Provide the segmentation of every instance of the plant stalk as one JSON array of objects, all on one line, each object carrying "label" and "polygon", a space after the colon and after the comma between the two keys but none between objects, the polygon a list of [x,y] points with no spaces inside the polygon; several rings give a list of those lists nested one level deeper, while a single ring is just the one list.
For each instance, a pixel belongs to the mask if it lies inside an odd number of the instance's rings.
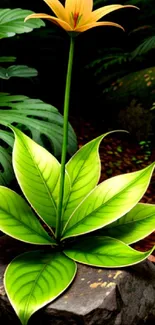
[{"label": "plant stalk", "polygon": [[64,114],[63,133],[63,141],[62,145],[61,162],[60,182],[59,195],[58,207],[57,211],[56,230],[55,236],[58,241],[60,240],[61,234],[61,223],[63,207],[64,188],[65,180],[65,168],[67,151],[68,139],[68,122],[69,108],[70,94],[71,84],[72,68],[73,64],[74,48],[74,38],[70,36],[70,48],[69,53],[68,66],[66,80],[65,94],[64,101],[64,109],[63,116]]}]

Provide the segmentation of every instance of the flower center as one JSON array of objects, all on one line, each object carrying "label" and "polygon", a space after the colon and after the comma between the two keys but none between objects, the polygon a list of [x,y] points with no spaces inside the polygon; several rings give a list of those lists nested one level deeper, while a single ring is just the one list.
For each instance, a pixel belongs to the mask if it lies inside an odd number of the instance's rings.
[{"label": "flower center", "polygon": [[79,15],[79,13],[75,12],[74,14],[72,11],[71,15],[73,23],[73,28],[75,28],[79,22],[82,16],[83,15]]}]

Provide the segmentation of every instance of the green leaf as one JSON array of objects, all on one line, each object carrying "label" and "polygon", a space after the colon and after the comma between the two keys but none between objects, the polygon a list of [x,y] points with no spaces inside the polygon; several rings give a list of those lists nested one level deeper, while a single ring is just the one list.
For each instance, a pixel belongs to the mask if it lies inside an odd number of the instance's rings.
[{"label": "green leaf", "polygon": [[[63,117],[56,108],[49,104],[45,103],[40,100],[36,99],[31,99],[25,96],[21,95],[16,95],[12,96],[4,93],[0,93],[0,125],[6,126],[12,123],[22,129],[30,135],[31,135],[32,139],[52,152],[56,156],[60,156],[61,152],[63,133]],[[13,172],[11,164],[11,156],[13,141],[10,145],[8,152],[6,144],[9,142],[5,140],[3,130],[0,130],[0,141],[2,138],[3,142],[1,143],[3,152],[3,158],[1,155],[0,161],[3,166],[2,170],[0,173],[0,184],[5,186],[10,184],[10,182],[13,178]],[[75,133],[69,123],[68,150],[69,155],[73,155],[77,148],[77,141]],[[12,132],[9,130],[8,135],[13,138]],[[8,160],[9,162],[9,169],[8,166]]]},{"label": "green leaf", "polygon": [[[58,184],[60,175],[60,164],[55,157],[51,154],[45,149],[36,143],[19,130],[13,127],[12,128],[15,134],[15,142],[13,152],[13,166],[16,177],[21,188],[24,194],[28,200],[35,210],[44,221],[44,222],[50,226],[55,226],[56,222],[57,208],[57,204],[59,192]],[[66,174],[66,182],[68,182],[68,188],[66,185],[66,192],[64,196],[68,195],[69,185],[69,180]]]},{"label": "green leaf", "polygon": [[0,9],[0,39],[15,36],[13,35],[31,32],[34,28],[39,28],[46,25],[45,24],[41,19],[39,19],[28,21],[25,23],[24,24],[24,19],[30,14],[34,12],[28,10],[24,10],[19,8],[17,9]]},{"label": "green leaf", "polygon": [[99,146],[101,141],[108,135],[115,132],[123,132],[118,130],[116,131],[112,131],[104,134],[91,141],[79,149],[71,158],[66,165],[66,169],[69,175],[71,186],[70,194],[68,200],[63,217],[63,221],[65,224],[75,209],[79,204],[86,196],[97,185],[100,178],[101,170],[101,164],[99,154]]},{"label": "green leaf", "polygon": [[98,186],[87,196],[73,213],[68,222],[65,230],[64,231],[63,237],[66,238],[71,236],[75,236],[90,232],[101,228],[115,221],[121,217],[133,208],[138,202],[141,198],[145,192],[149,184],[152,173],[154,169],[155,163],[153,163],[142,170],[113,177],[103,182]]},{"label": "green leaf", "polygon": [[64,253],[70,258],[78,262],[94,266],[110,268],[117,268],[133,265],[139,263],[145,259],[151,254],[154,249],[148,251],[143,253],[135,250],[122,242],[112,238],[108,237],[94,236],[95,237],[90,237],[80,240],[80,242],[73,244],[71,248],[64,250]]},{"label": "green leaf", "polygon": [[0,130],[0,136],[1,140],[5,141],[5,143],[12,147],[13,147],[14,142],[14,138],[12,133],[9,132],[4,130]]},{"label": "green leaf", "polygon": [[0,63],[4,63],[9,62],[10,63],[11,62],[15,62],[16,61],[16,57],[10,56],[2,56],[4,57],[0,57]]},{"label": "green leaf", "polygon": [[26,325],[31,315],[39,309],[55,299],[57,297],[68,287],[73,280],[76,273],[76,263],[69,259],[64,254],[57,252],[52,251],[47,253],[44,251],[35,251],[26,253],[19,256],[14,259],[7,268],[5,275],[4,282],[6,291],[10,301],[18,316],[22,324],[22,325]]},{"label": "green leaf", "polygon": [[155,231],[155,205],[140,203],[139,203],[130,211],[124,216],[113,223],[104,228],[100,233],[105,236],[106,235],[120,240],[127,244],[135,243],[136,242],[144,238],[150,234]]},{"label": "green leaf", "polygon": [[22,197],[21,197],[16,193],[9,189],[1,186],[0,189],[0,230],[5,233],[19,240],[30,243],[34,244],[51,245],[56,243],[55,240],[50,237],[46,232],[39,222],[37,218],[33,213],[31,209],[27,204]]},{"label": "green leaf", "polygon": [[13,65],[7,68],[0,67],[0,77],[1,79],[5,79],[7,80],[11,78],[12,77],[18,77],[27,78],[37,76],[38,74],[37,70],[33,68],[31,68],[25,65]]},{"label": "green leaf", "polygon": [[56,197],[55,188],[58,182],[60,174],[60,164],[55,157],[50,154],[47,150],[37,144],[23,133],[17,129],[12,127],[15,135],[15,141],[13,151],[13,167],[16,177],[21,188],[24,194],[28,200],[35,210],[44,221],[49,225],[55,226],[56,220]]},{"label": "green leaf", "polygon": [[7,152],[8,151],[1,146],[0,147],[0,184],[7,185],[9,183],[14,179],[14,175],[12,167],[12,164],[11,155]]},{"label": "green leaf", "polygon": [[66,165],[66,169],[70,177],[71,189],[67,204],[65,208],[65,212],[63,217],[63,221],[66,222],[72,213],[79,204],[83,199],[97,184],[100,178],[101,166],[98,150],[100,142],[108,133],[107,133],[91,141],[78,150],[75,154],[69,161]]},{"label": "green leaf", "polygon": [[2,130],[0,130],[0,134],[1,144],[5,143],[5,147],[4,149],[1,145],[0,148],[0,184],[6,185],[11,182],[14,178],[14,173],[13,173],[11,156],[7,148],[9,144],[9,146],[13,146],[14,141],[13,134],[12,134],[9,132]]}]

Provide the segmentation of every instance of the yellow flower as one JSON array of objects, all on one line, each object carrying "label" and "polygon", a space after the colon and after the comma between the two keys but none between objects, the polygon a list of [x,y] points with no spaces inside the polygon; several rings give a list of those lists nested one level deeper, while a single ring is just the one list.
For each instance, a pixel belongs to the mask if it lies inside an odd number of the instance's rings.
[{"label": "yellow flower", "polygon": [[36,14],[32,14],[26,17],[25,21],[31,18],[40,18],[47,19],[52,22],[58,25],[68,32],[83,32],[91,28],[98,26],[113,26],[118,27],[123,29],[123,27],[117,23],[105,21],[98,22],[102,17],[116,10],[123,8],[138,8],[134,6],[130,5],[111,5],[105,6],[93,11],[93,0],[65,0],[65,8],[59,0],[43,0],[51,9],[57,17],[52,16],[47,14],[40,13]]}]

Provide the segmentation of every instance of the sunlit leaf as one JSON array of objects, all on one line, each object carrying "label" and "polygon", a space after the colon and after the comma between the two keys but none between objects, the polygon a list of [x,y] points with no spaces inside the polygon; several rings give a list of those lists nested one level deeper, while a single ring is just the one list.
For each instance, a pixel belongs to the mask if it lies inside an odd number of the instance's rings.
[{"label": "sunlit leaf", "polygon": [[70,284],[73,280],[76,273],[76,264],[71,260],[67,258],[64,254],[57,252],[52,252],[52,249],[50,252],[40,251],[36,251],[25,253],[15,258],[9,265],[5,273],[5,277],[4,282],[6,291],[10,301],[18,316],[22,324],[22,325],[26,325],[30,317],[33,313],[53,300],[61,294]]},{"label": "sunlit leaf", "polygon": [[[56,224],[57,206],[59,194],[60,167],[60,164],[56,158],[45,149],[36,143],[23,133],[16,128],[12,127],[15,134],[15,140],[13,152],[13,166],[15,173],[16,177],[21,188],[26,197],[35,210],[44,221],[50,226],[55,227]],[[65,180],[66,184],[66,190],[64,194],[64,202],[68,196],[70,188],[70,184],[68,175],[66,174]]]},{"label": "sunlit leaf", "polygon": [[102,232],[102,235],[106,235],[120,240],[127,244],[130,244],[138,241],[144,238],[150,234],[155,231],[155,205],[140,203],[139,203],[130,211],[124,216],[113,223],[109,225],[99,232]]},{"label": "sunlit leaf", "polygon": [[153,163],[142,170],[113,177],[103,182],[92,191],[73,213],[68,222],[63,234],[64,238],[72,236],[80,235],[92,231],[99,229],[115,221],[121,217],[133,208],[138,202],[141,198],[145,192],[149,184],[150,180],[155,164]]},{"label": "sunlit leaf", "polygon": [[94,266],[112,268],[118,268],[127,266],[139,263],[145,259],[151,254],[154,249],[150,250],[146,252],[141,252],[137,251],[120,241],[109,237],[93,236],[95,237],[89,237],[84,239],[80,239],[78,243],[72,245],[72,247],[64,250],[64,253],[70,258],[78,262]]},{"label": "sunlit leaf", "polygon": [[15,142],[13,152],[13,166],[18,182],[21,187],[24,194],[30,203],[39,215],[48,225],[55,226],[56,218],[56,197],[55,188],[58,182],[60,173],[60,165],[56,158],[50,154],[47,150],[37,144],[23,133],[17,129],[13,128],[15,135]]},{"label": "sunlit leaf", "polygon": [[69,175],[71,184],[71,190],[69,198],[66,206],[65,211],[63,218],[64,224],[68,219],[69,217],[78,205],[82,200],[97,184],[100,178],[101,166],[98,149],[99,149],[99,145],[101,141],[108,133],[107,133],[91,141],[78,150],[75,154],[69,161],[66,165],[66,169]]},{"label": "sunlit leaf", "polygon": [[41,225],[29,206],[27,204],[22,197],[13,191],[7,188],[1,186],[0,189],[0,230],[5,233],[19,240],[30,243],[34,244],[51,245],[55,243],[55,240],[50,237]]}]

